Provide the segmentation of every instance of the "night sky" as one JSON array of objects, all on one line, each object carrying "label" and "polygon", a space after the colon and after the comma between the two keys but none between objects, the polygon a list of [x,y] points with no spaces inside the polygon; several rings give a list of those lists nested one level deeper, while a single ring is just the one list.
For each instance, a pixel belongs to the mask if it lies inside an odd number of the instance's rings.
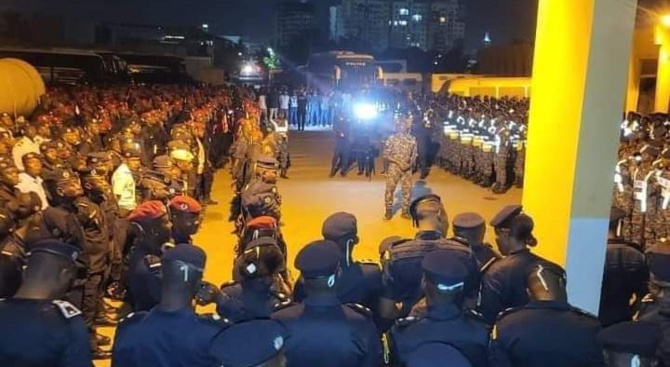
[{"label": "night sky", "polygon": [[[260,40],[268,40],[271,36],[271,26],[272,4],[278,0],[3,0],[0,7],[11,8],[21,11],[40,11],[63,14],[68,13],[78,18],[89,17],[98,20],[121,21],[146,24],[165,25],[195,25],[208,22],[211,30],[218,34],[236,34],[247,35]],[[504,44],[516,39],[532,39],[534,35],[538,0],[462,0],[467,8],[466,42],[469,47],[479,46],[485,32],[489,31],[495,44]],[[328,6],[337,2],[337,0],[312,0],[319,6],[324,22]]]}]

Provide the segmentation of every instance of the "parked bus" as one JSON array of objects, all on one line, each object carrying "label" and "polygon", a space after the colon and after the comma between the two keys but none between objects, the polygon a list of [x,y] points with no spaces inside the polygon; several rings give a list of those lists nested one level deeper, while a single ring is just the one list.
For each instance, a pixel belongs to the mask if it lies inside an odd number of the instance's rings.
[{"label": "parked bus", "polygon": [[323,83],[355,88],[368,87],[380,82],[382,75],[381,68],[376,65],[373,56],[364,54],[358,54],[348,51],[332,51],[330,52],[318,53],[311,55],[306,66],[301,69],[306,75],[309,84],[319,83]]},{"label": "parked bus", "polygon": [[193,83],[193,79],[187,73],[184,59],[178,56],[145,54],[133,53],[117,53],[116,55],[126,63],[129,76],[133,82],[147,84],[170,84]]}]

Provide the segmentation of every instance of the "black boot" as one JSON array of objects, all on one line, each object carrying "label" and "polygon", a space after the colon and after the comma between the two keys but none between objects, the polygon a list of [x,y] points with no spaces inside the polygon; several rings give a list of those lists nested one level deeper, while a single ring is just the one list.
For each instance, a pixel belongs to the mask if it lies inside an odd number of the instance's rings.
[{"label": "black boot", "polygon": [[386,209],[385,213],[384,220],[387,221],[391,220],[393,216],[393,212],[392,209]]}]

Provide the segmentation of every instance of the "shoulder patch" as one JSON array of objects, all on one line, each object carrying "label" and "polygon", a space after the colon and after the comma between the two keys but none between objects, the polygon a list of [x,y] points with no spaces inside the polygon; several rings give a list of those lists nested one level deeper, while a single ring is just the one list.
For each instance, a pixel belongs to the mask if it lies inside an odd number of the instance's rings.
[{"label": "shoulder patch", "polygon": [[61,300],[53,300],[52,303],[53,304],[57,307],[65,318],[65,319],[69,319],[82,314],[80,310],[69,302]]},{"label": "shoulder patch", "polygon": [[471,318],[475,319],[479,321],[485,321],[484,317],[482,314],[477,311],[473,309],[468,309],[465,311],[465,315]]},{"label": "shoulder patch", "polygon": [[421,317],[417,316],[407,316],[409,317],[397,319],[395,323],[395,326],[401,329],[403,329],[407,327],[416,323],[421,320]]},{"label": "shoulder patch", "polygon": [[133,312],[129,313],[126,317],[119,320],[119,327],[132,323],[141,321],[150,313],[147,311],[142,311],[138,312]]},{"label": "shoulder patch", "polygon": [[366,317],[372,317],[373,315],[372,311],[368,308],[360,304],[354,303],[348,303],[344,305],[346,306],[360,314]]},{"label": "shoulder patch", "polygon": [[513,313],[522,309],[522,307],[516,307],[512,308],[509,308],[499,313],[496,319],[497,321],[501,320],[505,317]]},{"label": "shoulder patch", "polygon": [[149,269],[153,270],[157,269],[160,269],[161,265],[161,260],[159,256],[149,254],[144,257],[145,264],[147,265]]}]

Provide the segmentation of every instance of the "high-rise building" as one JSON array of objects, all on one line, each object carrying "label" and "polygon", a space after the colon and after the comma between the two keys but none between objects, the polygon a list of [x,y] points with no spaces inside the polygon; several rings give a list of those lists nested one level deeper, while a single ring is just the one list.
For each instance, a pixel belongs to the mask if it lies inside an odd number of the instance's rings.
[{"label": "high-rise building", "polygon": [[274,23],[275,33],[275,46],[280,49],[288,46],[299,36],[304,35],[308,32],[311,32],[314,26],[315,10],[314,4],[303,0],[299,2],[295,1],[284,1],[276,4],[274,9],[275,11]]},{"label": "high-rise building", "polygon": [[341,4],[330,9],[330,38],[335,41],[345,38],[354,38],[370,45],[373,52],[380,52],[389,47],[401,48],[416,47],[426,50],[446,51],[455,45],[458,40],[464,38],[465,33],[464,8],[460,0],[342,0]]}]

